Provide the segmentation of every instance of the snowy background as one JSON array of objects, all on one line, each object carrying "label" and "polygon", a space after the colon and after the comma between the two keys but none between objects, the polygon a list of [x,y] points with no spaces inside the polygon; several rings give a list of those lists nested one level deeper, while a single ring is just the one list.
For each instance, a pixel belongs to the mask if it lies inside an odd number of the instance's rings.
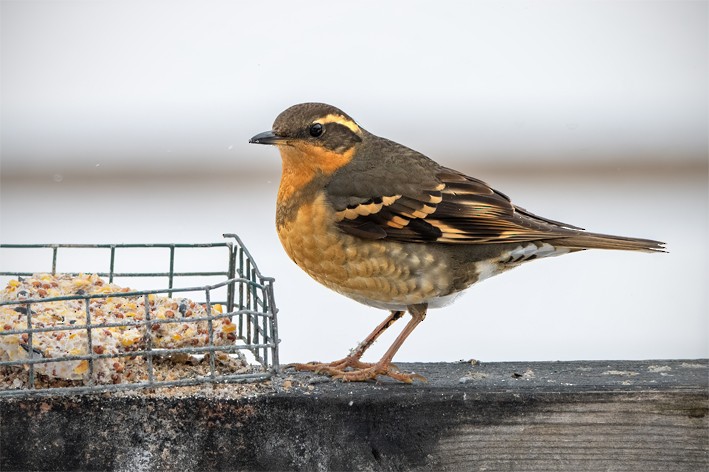
[{"label": "snowy background", "polygon": [[[536,262],[477,285],[451,307],[431,312],[396,357],[402,361],[690,358],[709,356],[707,131],[708,127],[708,3],[697,1],[605,1],[375,2],[316,4],[309,2],[259,2],[5,1],[1,2],[0,89],[0,242],[214,242],[225,232],[239,233],[265,275],[275,276],[283,361],[331,360],[342,356],[382,320],[386,314],[331,293],[312,281],[285,256],[274,232],[275,199],[281,163],[276,149],[246,144],[250,136],[269,129],[279,111],[302,101],[324,101],[344,109],[369,131],[408,145],[447,165],[483,179],[532,212],[597,231],[664,240],[671,253],[655,255],[596,251]],[[376,360],[396,334],[394,327],[366,358]],[[0,270],[21,263],[5,253],[0,255]]]}]

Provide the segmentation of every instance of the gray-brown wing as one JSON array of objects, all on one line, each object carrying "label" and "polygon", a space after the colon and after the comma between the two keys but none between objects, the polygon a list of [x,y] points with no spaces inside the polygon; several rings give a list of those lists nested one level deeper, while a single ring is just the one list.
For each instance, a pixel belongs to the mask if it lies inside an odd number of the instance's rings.
[{"label": "gray-brown wing", "polygon": [[356,180],[361,179],[362,175],[353,175],[351,185],[356,191],[330,198],[336,211],[338,228],[350,234],[367,239],[386,239],[405,242],[432,242],[462,244],[517,242],[569,236],[577,233],[579,228],[537,216],[526,210],[514,206],[508,197],[479,180],[450,169],[439,167],[432,160],[423,164],[413,163],[409,178],[402,178],[401,171],[387,179],[376,178],[371,174],[357,187]]}]

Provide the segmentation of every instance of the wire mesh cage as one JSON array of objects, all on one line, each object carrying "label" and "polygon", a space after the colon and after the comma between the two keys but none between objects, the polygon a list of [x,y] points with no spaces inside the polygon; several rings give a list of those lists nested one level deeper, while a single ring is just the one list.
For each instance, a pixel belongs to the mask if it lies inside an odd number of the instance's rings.
[{"label": "wire mesh cage", "polygon": [[[278,367],[277,309],[274,301],[273,279],[262,275],[253,259],[236,234],[224,234],[225,241],[205,244],[0,244],[0,296],[0,397],[34,395],[61,395],[189,385],[260,381],[270,378]],[[127,288],[127,284],[144,285],[142,289]],[[41,260],[37,270],[26,270]]]}]

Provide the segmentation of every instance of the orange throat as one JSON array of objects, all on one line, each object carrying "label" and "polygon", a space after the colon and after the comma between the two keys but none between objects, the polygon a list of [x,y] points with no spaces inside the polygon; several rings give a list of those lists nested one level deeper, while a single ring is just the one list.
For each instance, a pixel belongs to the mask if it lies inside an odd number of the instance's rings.
[{"label": "orange throat", "polygon": [[319,175],[330,175],[351,161],[356,148],[352,148],[341,154],[315,146],[297,143],[299,144],[286,144],[278,146],[282,159],[282,175],[278,193],[278,202],[284,202],[290,199],[295,193],[304,188]]}]

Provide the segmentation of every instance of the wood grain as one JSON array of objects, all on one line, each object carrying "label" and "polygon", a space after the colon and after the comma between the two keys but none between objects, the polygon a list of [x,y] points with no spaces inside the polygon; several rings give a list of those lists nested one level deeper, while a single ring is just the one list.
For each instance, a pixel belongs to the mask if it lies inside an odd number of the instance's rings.
[{"label": "wood grain", "polygon": [[646,471],[709,471],[709,360],[674,360],[670,361],[595,361],[591,362],[410,364],[399,365],[428,377],[429,382],[406,385],[392,382],[347,384],[287,370],[270,384],[252,388],[236,385],[197,389],[61,398],[0,399],[0,470],[365,470]]}]

